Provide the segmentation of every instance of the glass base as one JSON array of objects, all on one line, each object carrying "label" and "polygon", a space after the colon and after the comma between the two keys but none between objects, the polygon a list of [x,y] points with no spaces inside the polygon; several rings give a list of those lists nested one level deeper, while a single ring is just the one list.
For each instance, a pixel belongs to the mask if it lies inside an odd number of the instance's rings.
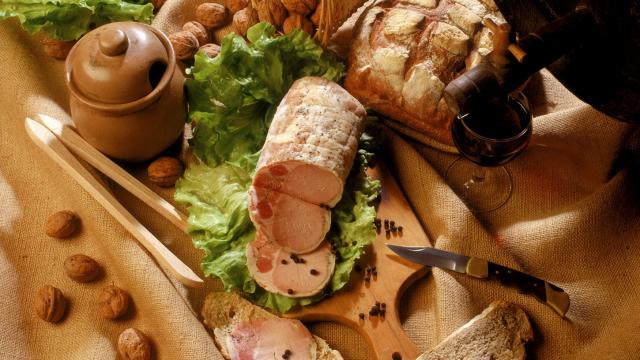
[{"label": "glass base", "polygon": [[511,176],[507,169],[503,166],[495,167],[482,167],[464,158],[459,158],[450,165],[446,172],[445,179],[448,184],[458,195],[473,212],[486,212],[498,209],[506,203],[511,195],[513,186]]}]

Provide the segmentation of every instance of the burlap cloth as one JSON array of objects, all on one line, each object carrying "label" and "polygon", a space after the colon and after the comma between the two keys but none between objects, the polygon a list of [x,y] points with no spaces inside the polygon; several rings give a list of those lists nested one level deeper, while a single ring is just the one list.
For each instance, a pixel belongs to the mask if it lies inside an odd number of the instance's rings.
[{"label": "burlap cloth", "polygon": [[[507,165],[514,179],[514,192],[508,203],[498,210],[480,215],[473,215],[443,181],[442,173],[458,157],[394,138],[387,147],[397,177],[436,247],[493,260],[559,284],[571,295],[571,308],[564,320],[546,306],[516,290],[435,269],[428,278],[418,281],[403,299],[402,316],[407,333],[422,350],[429,349],[496,299],[506,299],[522,306],[535,324],[536,340],[529,354],[538,359],[637,359],[640,353],[640,217],[637,161],[638,137],[634,127],[606,117],[574,98],[546,73],[533,81],[528,92],[536,114],[532,143],[523,155]],[[62,63],[46,57],[37,43],[13,22],[2,22],[0,32],[0,359],[113,359],[118,332],[133,325],[151,336],[158,359],[220,359],[219,354],[197,315],[206,292],[221,288],[218,282],[209,278],[204,289],[187,289],[165,275],[138,243],[59,167],[31,142],[23,127],[24,118],[41,112],[67,121],[67,94],[63,81]],[[116,185],[113,191],[131,212],[191,267],[198,270],[201,254],[192,247],[189,238]],[[36,290],[46,283],[61,288],[72,304],[64,321],[54,326],[37,318],[32,305]],[[348,359],[371,359],[363,340],[352,330],[332,323],[311,324],[312,331],[326,339]],[[135,311],[122,320],[110,321],[99,318],[95,300],[100,289],[111,282],[128,290],[133,298]],[[62,273],[63,259],[74,253],[86,253],[102,263],[107,275],[98,283],[76,284]],[[82,234],[70,240],[53,240],[44,234],[43,225],[48,215],[63,208],[78,211],[83,221]],[[156,21],[163,29],[174,28],[190,17],[170,12],[181,4],[169,1]],[[172,193],[151,187],[169,199]],[[145,180],[142,166],[133,169]]]}]

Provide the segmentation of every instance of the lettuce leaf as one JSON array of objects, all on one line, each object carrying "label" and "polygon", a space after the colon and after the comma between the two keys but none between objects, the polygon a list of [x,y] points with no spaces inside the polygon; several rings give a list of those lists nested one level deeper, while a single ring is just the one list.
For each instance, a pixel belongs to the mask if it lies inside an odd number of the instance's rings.
[{"label": "lettuce leaf", "polygon": [[153,5],[136,3],[135,1],[111,0],[1,0],[0,5],[0,20],[13,17],[18,17],[24,29],[31,34],[41,31],[58,40],[76,40],[92,29],[110,22],[123,21],[134,21],[150,23],[153,18]]},{"label": "lettuce leaf", "polygon": [[249,218],[246,195],[251,183],[260,150],[265,141],[267,130],[276,107],[294,80],[309,75],[321,76],[336,82],[344,75],[344,66],[320,47],[303,31],[295,31],[285,36],[275,37],[275,29],[269,24],[259,23],[248,30],[248,42],[233,33],[225,37],[222,43],[220,55],[212,59],[201,53],[196,54],[194,66],[190,70],[192,77],[186,81],[190,115],[195,127],[192,143],[195,153],[205,163],[190,166],[176,185],[175,200],[188,206],[189,214],[189,231],[195,246],[206,253],[201,264],[206,275],[219,277],[227,290],[237,289],[258,304],[283,313],[298,305],[308,305],[344,287],[348,282],[355,263],[375,237],[374,223],[375,211],[373,204],[379,193],[379,183],[368,178],[365,172],[376,137],[367,134],[363,135],[359,155],[347,180],[343,197],[332,211],[332,228],[327,237],[337,249],[336,269],[326,290],[316,296],[305,298],[291,298],[264,290],[251,278],[246,263],[245,246],[255,238],[255,229]]}]

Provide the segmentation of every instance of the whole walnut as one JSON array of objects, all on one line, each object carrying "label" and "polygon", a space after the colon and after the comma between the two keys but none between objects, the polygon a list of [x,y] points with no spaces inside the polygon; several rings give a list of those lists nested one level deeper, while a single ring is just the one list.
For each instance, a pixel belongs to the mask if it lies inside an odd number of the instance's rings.
[{"label": "whole walnut", "polygon": [[64,270],[67,275],[68,276],[75,281],[82,283],[90,282],[97,279],[102,273],[101,267],[95,260],[88,256],[81,254],[75,254],[67,258],[64,263]]},{"label": "whole walnut", "polygon": [[127,312],[129,305],[130,297],[128,292],[114,285],[109,285],[104,287],[98,297],[98,310],[102,317],[108,319],[115,319],[120,317]]},{"label": "whole walnut", "polygon": [[162,187],[170,187],[174,185],[177,180],[181,177],[184,170],[182,163],[178,159],[171,157],[160,157],[150,164],[147,170],[150,181]]},{"label": "whole walnut", "polygon": [[316,9],[310,17],[311,22],[316,26],[319,26],[320,22],[320,18],[321,12],[320,7],[317,7]]},{"label": "whole walnut", "polygon": [[199,46],[209,43],[209,33],[207,29],[201,24],[195,21],[189,21],[183,25],[183,30],[191,33],[197,38]]},{"label": "whole walnut", "polygon": [[36,297],[34,306],[35,306],[36,313],[42,320],[53,323],[60,321],[64,315],[66,307],[66,299],[60,290],[50,285],[46,285],[39,289]]},{"label": "whole walnut", "polygon": [[68,210],[64,210],[55,213],[48,218],[45,227],[45,231],[48,236],[62,239],[70,237],[76,233],[80,225],[80,218],[72,211]]},{"label": "whole walnut", "polygon": [[281,27],[288,15],[286,9],[280,0],[252,0],[252,5],[256,10],[258,14],[259,21],[265,21],[270,23],[277,27]]},{"label": "whole walnut", "polygon": [[250,6],[249,6],[237,12],[233,17],[233,25],[236,33],[240,35],[245,36],[249,28],[259,22],[258,12]]},{"label": "whole walnut", "polygon": [[67,56],[71,49],[74,45],[76,41],[66,41],[56,40],[46,36],[40,40],[40,42],[46,55],[59,60],[64,60]]},{"label": "whole walnut", "polygon": [[197,7],[195,12],[196,20],[202,24],[207,28],[212,29],[220,27],[224,24],[227,17],[227,9],[223,5],[216,3],[203,3]]},{"label": "whole walnut", "polygon": [[216,44],[210,43],[211,44],[206,44],[202,46],[201,46],[199,50],[204,51],[207,56],[211,58],[214,58],[219,55],[220,51],[220,46]]},{"label": "whole walnut", "polygon": [[296,29],[301,29],[308,33],[308,34],[312,35],[313,31],[313,26],[312,22],[303,16],[297,14],[293,14],[288,17],[285,21],[283,25],[283,31],[286,35]]},{"label": "whole walnut", "polygon": [[181,31],[169,35],[169,38],[173,46],[175,53],[177,59],[182,60],[188,59],[192,58],[197,51],[199,47],[198,39],[191,32],[187,31]]},{"label": "whole walnut", "polygon": [[151,359],[151,353],[152,351],[150,341],[144,333],[134,328],[128,328],[119,335],[117,346],[119,356],[124,360],[147,360]]},{"label": "whole walnut", "polygon": [[281,0],[286,9],[292,14],[308,15],[316,9],[317,5],[317,0]]},{"label": "whole walnut", "polygon": [[232,14],[234,14],[248,6],[248,0],[225,0],[225,5],[229,10]]}]

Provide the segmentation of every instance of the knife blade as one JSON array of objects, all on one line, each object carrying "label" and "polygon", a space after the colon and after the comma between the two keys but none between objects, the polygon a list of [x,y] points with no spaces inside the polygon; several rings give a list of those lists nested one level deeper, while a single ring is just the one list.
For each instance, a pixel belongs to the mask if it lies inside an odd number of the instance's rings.
[{"label": "knife blade", "polygon": [[568,310],[570,303],[569,295],[558,286],[519,271],[502,266],[486,260],[423,246],[405,246],[386,244],[390,249],[403,258],[416,263],[462,273],[476,278],[496,280],[507,286],[514,286],[526,294],[534,295],[537,299],[549,306],[560,315],[564,316]]}]

